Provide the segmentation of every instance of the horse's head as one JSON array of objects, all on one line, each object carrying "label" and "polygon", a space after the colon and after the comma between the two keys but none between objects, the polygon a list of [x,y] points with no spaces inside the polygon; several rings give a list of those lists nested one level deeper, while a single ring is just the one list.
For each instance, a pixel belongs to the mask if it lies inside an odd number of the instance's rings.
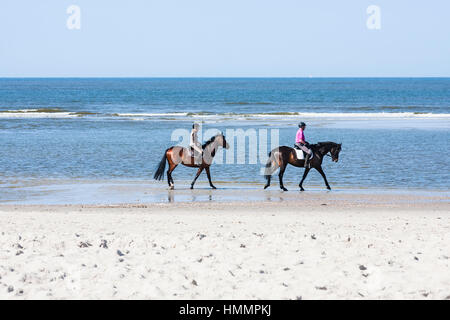
[{"label": "horse's head", "polygon": [[220,146],[221,146],[226,149],[229,149],[229,144],[228,144],[224,135],[222,131],[221,133],[216,136],[218,140]]},{"label": "horse's head", "polygon": [[218,133],[209,140],[203,145],[203,149],[210,145],[213,146],[214,149],[217,149],[217,147],[222,147],[226,149],[229,149],[229,145],[226,140],[225,135],[224,137],[223,133]]},{"label": "horse's head", "polygon": [[341,150],[342,143],[340,144],[336,144],[331,148],[330,152],[332,159],[333,162],[338,162],[339,158],[339,154]]}]

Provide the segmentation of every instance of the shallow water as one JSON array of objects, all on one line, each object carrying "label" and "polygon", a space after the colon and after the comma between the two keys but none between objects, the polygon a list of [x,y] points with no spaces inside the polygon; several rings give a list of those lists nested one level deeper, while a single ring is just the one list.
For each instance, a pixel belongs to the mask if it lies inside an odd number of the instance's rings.
[{"label": "shallow water", "polygon": [[[26,201],[33,196],[29,191],[54,197],[63,197],[63,192],[53,192],[59,181],[77,182],[87,180],[111,182],[135,181],[146,182],[157,188],[166,188],[166,182],[153,182],[152,175],[166,148],[178,142],[170,139],[174,129],[189,129],[193,121],[203,122],[203,132],[211,128],[226,132],[232,129],[279,130],[279,144],[292,146],[298,121],[306,121],[308,125],[306,135],[308,142],[333,141],[344,144],[338,164],[325,159],[323,168],[333,189],[408,189],[449,190],[450,184],[449,164],[450,118],[450,79],[0,79],[0,201]],[[227,188],[249,184],[258,188],[265,183],[260,171],[266,160],[260,155],[256,164],[249,163],[248,153],[245,164],[214,164],[212,168],[213,180]],[[195,170],[179,166],[174,172],[175,186],[186,187],[195,174]],[[287,184],[296,188],[303,172],[301,168],[288,167],[284,177]],[[323,188],[323,181],[318,172],[310,172],[304,187]],[[48,181],[48,191],[42,188],[42,181]],[[268,147],[261,154],[265,155],[270,151]],[[205,181],[203,174],[198,181]],[[120,198],[117,191],[113,197]],[[247,141],[246,153],[250,149]]]},{"label": "shallow water", "polygon": [[353,196],[363,202],[376,201],[367,199],[363,195],[380,195],[417,196],[414,201],[421,204],[425,201],[442,202],[448,203],[450,199],[450,192],[441,190],[406,189],[388,188],[352,188],[338,187],[329,191],[320,186],[309,185],[306,192],[300,192],[296,185],[289,183],[285,185],[290,191],[282,192],[277,185],[265,190],[260,185],[254,184],[216,182],[217,190],[211,189],[207,183],[200,181],[193,190],[189,189],[189,181],[179,181],[178,187],[174,190],[170,190],[157,184],[138,181],[113,181],[109,180],[81,181],[76,182],[60,180],[55,181],[41,180],[39,182],[23,184],[8,194],[7,188],[2,190],[6,192],[1,203],[8,204],[59,205],[65,204],[108,205],[131,204],[166,203],[191,202],[221,202],[244,201],[260,201],[279,202],[303,199],[307,200],[316,195],[325,194],[327,200],[342,199],[343,194]]}]

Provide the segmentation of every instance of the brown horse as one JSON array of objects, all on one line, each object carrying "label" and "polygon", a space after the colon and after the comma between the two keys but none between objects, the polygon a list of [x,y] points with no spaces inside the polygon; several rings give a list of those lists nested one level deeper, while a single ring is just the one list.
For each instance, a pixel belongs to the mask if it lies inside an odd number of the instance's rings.
[{"label": "brown horse", "polygon": [[168,183],[170,189],[174,189],[174,182],[171,174],[180,163],[188,167],[198,168],[197,174],[191,184],[191,189],[193,189],[195,183],[201,172],[205,169],[211,188],[216,189],[216,188],[212,183],[210,173],[210,167],[217,150],[220,147],[228,149],[229,147],[224,135],[221,133],[214,136],[202,146],[203,152],[203,156],[199,159],[193,157],[191,152],[186,148],[178,146],[173,146],[167,149],[154,175],[154,180],[163,180],[166,163],[166,159],[169,164],[169,168],[167,172]]},{"label": "brown horse", "polygon": [[[286,146],[282,146],[272,150],[269,154],[269,158],[266,165],[265,176],[267,182],[263,189],[270,187],[271,176],[279,167],[279,177],[280,187],[283,191],[287,191],[283,184],[283,176],[288,163],[296,167],[304,167],[304,160],[298,160],[294,149]],[[309,145],[314,155],[310,162],[310,167],[305,169],[301,182],[299,183],[300,191],[305,191],[302,185],[311,168],[315,168],[322,176],[328,190],[331,190],[324,172],[322,168],[322,163],[324,156],[330,153],[333,162],[338,162],[342,144],[338,144],[333,142],[318,142],[320,143]]]}]

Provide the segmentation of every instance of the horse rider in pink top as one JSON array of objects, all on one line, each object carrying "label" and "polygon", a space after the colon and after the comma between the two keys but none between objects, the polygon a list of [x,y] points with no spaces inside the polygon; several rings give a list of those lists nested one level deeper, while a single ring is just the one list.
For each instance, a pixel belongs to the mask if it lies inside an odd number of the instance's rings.
[{"label": "horse rider in pink top", "polygon": [[307,168],[309,165],[309,158],[311,157],[312,153],[311,149],[309,148],[309,144],[305,139],[304,130],[306,129],[306,125],[303,121],[299,123],[299,128],[296,135],[295,146],[304,151],[306,154],[304,167]]}]

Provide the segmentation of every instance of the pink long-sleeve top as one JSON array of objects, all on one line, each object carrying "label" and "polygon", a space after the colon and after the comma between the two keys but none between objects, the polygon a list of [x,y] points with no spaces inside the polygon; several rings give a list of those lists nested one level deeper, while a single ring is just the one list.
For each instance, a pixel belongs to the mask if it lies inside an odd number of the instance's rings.
[{"label": "pink long-sleeve top", "polygon": [[302,129],[300,128],[297,132],[296,137],[296,141],[294,142],[298,143],[302,141],[305,141],[305,137]]}]

